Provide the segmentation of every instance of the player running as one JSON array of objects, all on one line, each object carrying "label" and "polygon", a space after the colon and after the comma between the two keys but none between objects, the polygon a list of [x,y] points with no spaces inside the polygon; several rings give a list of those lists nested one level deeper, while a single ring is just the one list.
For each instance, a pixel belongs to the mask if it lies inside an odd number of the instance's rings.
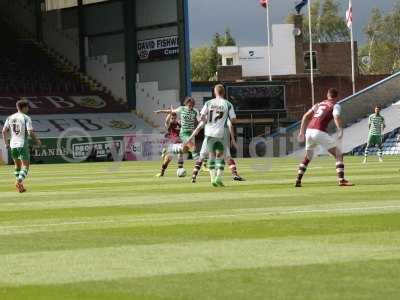
[{"label": "player running", "polygon": [[[170,144],[177,144],[181,143],[180,136],[179,138],[181,128],[181,124],[177,119],[176,113],[172,113],[167,115],[165,122],[165,127],[167,131],[166,136],[165,136],[168,140]],[[168,149],[164,147],[162,155],[163,162],[162,164],[160,173],[157,174],[156,177],[163,177],[167,168],[169,164],[172,160],[172,157],[168,153]],[[183,154],[178,154],[178,168],[183,168]]]},{"label": "player running", "polygon": [[205,124],[205,136],[202,147],[202,153],[208,153],[209,155],[208,165],[210,172],[211,183],[215,187],[224,186],[222,179],[225,165],[224,154],[226,150],[224,146],[225,142],[224,137],[227,130],[227,123],[229,119],[233,124],[236,119],[236,115],[233,108],[232,104],[224,98],[225,92],[223,85],[219,84],[215,86],[214,91],[216,98],[206,102],[201,112],[201,122],[190,137],[189,140],[193,139]]},{"label": "player running", "polygon": [[[30,156],[28,144],[28,136],[31,137],[36,145],[40,146],[42,144],[33,131],[33,128],[31,118],[27,116],[29,108],[28,102],[24,100],[19,100],[16,105],[18,112],[8,117],[4,125],[2,132],[3,139],[7,148],[11,148],[11,156],[15,165],[15,170],[14,174],[16,179],[16,187],[18,192],[22,193],[26,191],[24,187],[23,183],[28,174],[30,163]],[[11,141],[8,140],[8,135],[9,131],[11,136]]]},{"label": "player running", "polygon": [[365,150],[363,163],[366,164],[367,162],[367,158],[369,153],[369,149],[372,145],[378,147],[378,156],[379,162],[383,162],[383,132],[385,128],[385,122],[384,117],[380,115],[381,109],[380,105],[375,105],[375,113],[369,116],[369,123],[368,121],[369,131],[367,143]]},{"label": "player running", "polygon": [[[235,137],[232,123],[228,119],[227,126],[229,130],[225,130],[224,139],[225,158],[228,162],[229,169],[231,170],[232,178],[235,181],[245,181],[245,179],[238,174],[237,166],[236,161],[232,158],[230,150],[231,145],[237,149],[238,148]],[[207,163],[207,158],[208,156],[207,149],[202,147],[199,158],[196,162],[192,174],[192,183],[195,183],[196,181],[202,165]]]},{"label": "player running", "polygon": [[338,134],[338,139],[342,139],[343,133],[341,116],[341,106],[337,104],[338,98],[338,91],[332,88],[328,90],[327,99],[315,105],[303,116],[300,130],[298,138],[300,142],[306,141],[306,153],[303,162],[299,165],[297,178],[295,187],[302,187],[302,179],[310,162],[313,157],[313,151],[319,144],[323,147],[332,155],[336,158],[336,168],[339,186],[353,186],[353,184],[345,179],[344,170],[343,156],[340,150],[336,146],[335,140],[327,133],[327,128],[330,122],[334,119]]}]

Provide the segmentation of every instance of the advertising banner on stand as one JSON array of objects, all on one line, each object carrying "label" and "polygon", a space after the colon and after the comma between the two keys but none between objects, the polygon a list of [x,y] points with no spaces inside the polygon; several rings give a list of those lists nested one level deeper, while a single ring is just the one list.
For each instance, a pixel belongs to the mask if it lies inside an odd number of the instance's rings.
[{"label": "advertising banner on stand", "polygon": [[54,139],[50,138],[46,139],[42,139],[42,147],[39,148],[31,147],[31,163],[76,163],[88,161],[112,161],[112,156],[118,155],[122,156],[123,152],[123,137],[76,137],[74,138],[66,138]]},{"label": "advertising banner on stand", "polygon": [[39,148],[31,147],[31,159],[32,163],[73,163],[103,161],[119,161],[124,160],[131,161],[158,160],[166,141],[162,135],[132,134],[131,135],[106,137],[92,137],[88,136],[84,137],[62,138],[55,139],[49,138],[42,139],[42,147]]},{"label": "advertising banner on stand", "polygon": [[178,35],[171,36],[161,37],[153,39],[141,40],[137,42],[137,58],[139,62],[155,61],[158,60],[173,59],[177,58],[179,54],[179,44]]}]

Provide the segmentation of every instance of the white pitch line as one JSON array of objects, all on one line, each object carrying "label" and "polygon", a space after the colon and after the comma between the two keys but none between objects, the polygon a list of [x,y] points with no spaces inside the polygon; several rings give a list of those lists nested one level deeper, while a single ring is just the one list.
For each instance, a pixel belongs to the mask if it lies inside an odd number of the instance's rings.
[{"label": "white pitch line", "polygon": [[[395,210],[400,209],[400,205],[391,205],[389,206],[358,207],[341,208],[323,209],[299,210],[295,210],[262,212],[247,213],[229,214],[207,215],[189,217],[191,216],[155,218],[154,221],[183,221],[201,219],[212,219],[225,218],[249,216],[260,216],[283,215],[308,214],[319,213],[329,213],[342,212],[342,213],[358,211],[364,211]],[[0,226],[0,230],[29,228],[50,227],[77,225],[102,224],[123,223],[146,222],[153,220],[150,218],[135,218],[131,220],[117,220],[113,219],[109,220],[89,221],[79,221],[56,223],[26,225]]]}]

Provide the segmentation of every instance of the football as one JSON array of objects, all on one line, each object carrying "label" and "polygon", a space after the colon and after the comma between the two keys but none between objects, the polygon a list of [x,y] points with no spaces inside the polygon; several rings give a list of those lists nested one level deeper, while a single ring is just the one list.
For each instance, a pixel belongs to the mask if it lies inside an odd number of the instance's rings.
[{"label": "football", "polygon": [[178,168],[176,173],[177,175],[177,177],[185,177],[186,175],[186,170],[183,168]]}]

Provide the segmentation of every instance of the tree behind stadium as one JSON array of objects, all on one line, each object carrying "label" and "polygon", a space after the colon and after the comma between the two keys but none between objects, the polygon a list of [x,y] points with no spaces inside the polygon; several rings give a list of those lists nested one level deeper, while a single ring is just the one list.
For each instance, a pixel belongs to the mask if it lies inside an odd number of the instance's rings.
[{"label": "tree behind stadium", "polygon": [[222,64],[222,60],[221,56],[217,52],[218,47],[223,46],[235,46],[236,42],[231,33],[229,28],[227,28],[224,34],[216,33],[215,34],[212,41],[211,46],[206,46],[195,48],[191,50],[191,59],[192,81],[204,81],[215,80],[216,78],[217,67]]},{"label": "tree behind stadium", "polygon": [[[326,0],[321,4],[321,0],[313,0],[311,7],[311,19],[313,34],[313,42],[341,42],[350,41],[350,34],[345,22],[345,19],[340,10],[340,4],[335,0]],[[303,21],[303,27],[304,41],[309,42],[309,25],[308,14],[305,14]],[[294,15],[292,12],[287,18],[288,23],[293,23]]]},{"label": "tree behind stadium", "polygon": [[[391,74],[400,71],[400,1],[398,0],[394,3],[393,10],[384,15],[378,8],[373,9],[368,23],[363,30],[367,37],[367,41],[366,45],[362,46],[359,51],[360,69],[362,73],[369,74]],[[366,60],[363,58],[370,58]]]}]

